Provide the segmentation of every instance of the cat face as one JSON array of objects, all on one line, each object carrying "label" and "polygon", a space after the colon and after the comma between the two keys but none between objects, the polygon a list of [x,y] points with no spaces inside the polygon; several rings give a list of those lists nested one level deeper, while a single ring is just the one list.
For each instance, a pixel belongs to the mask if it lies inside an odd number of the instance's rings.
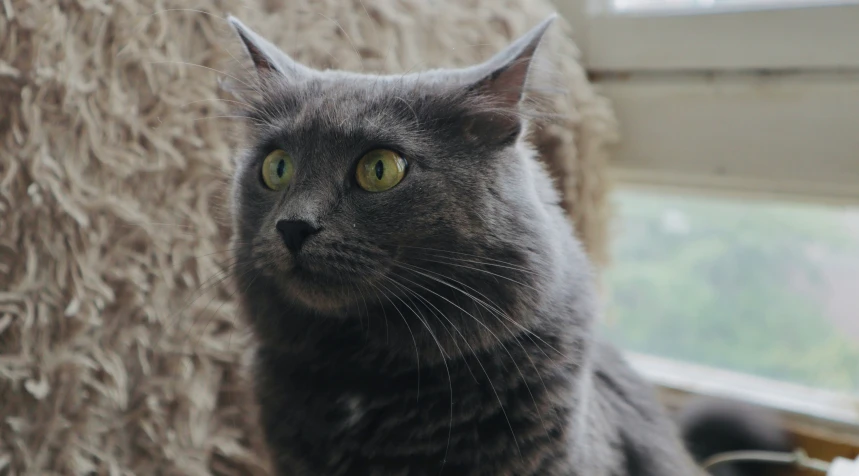
[{"label": "cat face", "polygon": [[539,218],[543,173],[519,141],[524,126],[519,109],[531,59],[551,18],[486,63],[469,69],[390,76],[374,76],[331,71],[321,72],[301,66],[237,21],[231,20],[258,70],[258,94],[242,112],[248,118],[249,146],[238,159],[233,188],[236,257],[247,273],[272,282],[288,298],[318,313],[343,314],[350,310],[396,299],[417,288],[431,291],[445,280],[455,276],[463,285],[503,281],[508,275],[531,281],[522,271],[545,257],[539,250],[546,247]]}]

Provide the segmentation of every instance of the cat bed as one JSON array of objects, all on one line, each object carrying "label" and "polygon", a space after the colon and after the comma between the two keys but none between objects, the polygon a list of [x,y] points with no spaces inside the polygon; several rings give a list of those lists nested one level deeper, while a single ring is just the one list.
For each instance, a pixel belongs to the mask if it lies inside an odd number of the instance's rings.
[{"label": "cat bed", "polygon": [[[135,0],[4,0],[0,6],[0,342],[0,474],[266,474],[267,468],[242,365],[250,340],[237,316],[230,281],[225,279],[229,267],[227,198],[232,122],[217,90],[220,69],[235,67],[240,47],[223,19],[230,12],[279,44],[298,60],[319,68],[333,67],[376,72],[398,72],[479,62],[544,18],[551,11],[549,0],[297,0],[189,1]],[[615,138],[616,125],[607,101],[595,94],[578,64],[576,47],[562,34],[569,28],[559,21],[541,53],[550,56],[565,95],[546,93],[553,113],[535,124],[533,139],[558,181],[568,211],[585,246],[597,264],[606,261],[606,148]]]}]

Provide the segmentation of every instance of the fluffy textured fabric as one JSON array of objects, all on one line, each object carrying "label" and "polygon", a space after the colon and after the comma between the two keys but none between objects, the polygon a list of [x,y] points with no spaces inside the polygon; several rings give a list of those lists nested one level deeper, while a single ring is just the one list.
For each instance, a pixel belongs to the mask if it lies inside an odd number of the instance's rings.
[{"label": "fluffy textured fabric", "polygon": [[[543,18],[550,9],[548,1],[308,0],[281,1],[37,0],[3,0],[0,7],[0,403],[0,474],[266,474],[263,451],[240,360],[249,338],[236,316],[232,283],[220,281],[227,263],[226,178],[231,168],[230,123],[217,91],[218,70],[230,65],[238,46],[223,19],[230,12],[241,16],[299,60],[314,66],[397,73],[417,67],[455,66],[478,62]],[[577,53],[571,42],[556,34],[547,44],[547,54],[567,59],[554,61],[570,94],[553,105],[561,118],[536,130],[535,141],[555,173],[579,233],[594,258],[601,262],[605,255],[604,166],[616,126],[606,102],[593,92],[575,61]]]}]

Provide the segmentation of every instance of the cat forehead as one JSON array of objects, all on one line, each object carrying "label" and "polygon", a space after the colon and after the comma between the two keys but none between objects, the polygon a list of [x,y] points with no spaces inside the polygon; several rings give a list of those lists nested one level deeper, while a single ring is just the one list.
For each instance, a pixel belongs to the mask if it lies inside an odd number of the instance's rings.
[{"label": "cat forehead", "polygon": [[454,76],[443,70],[434,70],[403,74],[375,75],[334,70],[321,72],[296,83],[286,78],[274,88],[276,93],[292,96],[299,101],[310,102],[328,99],[335,99],[351,103],[385,102],[398,98],[403,99],[419,97],[445,96],[456,90],[458,84]]},{"label": "cat forehead", "polygon": [[456,99],[461,92],[443,71],[431,71],[394,75],[376,75],[336,71],[324,71],[298,82],[284,80],[269,87],[264,95],[257,119],[278,129],[299,129],[311,123],[318,125],[337,125],[348,128],[353,125],[350,121],[358,120],[381,121],[389,127],[398,123],[409,128],[416,126],[428,115],[449,112],[450,108],[457,105]]}]

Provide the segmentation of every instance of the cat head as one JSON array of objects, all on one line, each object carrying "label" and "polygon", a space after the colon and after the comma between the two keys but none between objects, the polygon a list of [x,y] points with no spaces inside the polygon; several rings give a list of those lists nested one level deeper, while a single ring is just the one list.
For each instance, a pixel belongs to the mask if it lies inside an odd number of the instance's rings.
[{"label": "cat head", "polygon": [[286,298],[320,315],[343,315],[353,309],[396,302],[411,291],[428,296],[445,296],[454,281],[462,292],[479,293],[501,305],[507,300],[521,304],[539,297],[527,295],[547,276],[534,270],[545,270],[553,263],[552,221],[546,210],[558,201],[548,177],[523,141],[527,118],[521,107],[538,47],[554,15],[484,63],[472,67],[383,76],[335,71],[318,71],[298,63],[233,17],[229,19],[252,62],[254,98],[246,100],[241,112],[247,119],[247,147],[238,157],[233,186],[234,244],[237,261],[255,279],[264,280]]}]

